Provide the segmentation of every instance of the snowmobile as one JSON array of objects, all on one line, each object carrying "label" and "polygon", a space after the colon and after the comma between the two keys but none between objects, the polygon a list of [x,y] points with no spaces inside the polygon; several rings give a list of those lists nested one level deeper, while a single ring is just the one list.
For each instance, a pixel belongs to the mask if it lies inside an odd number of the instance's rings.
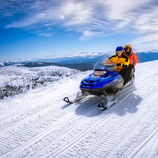
[{"label": "snowmobile", "polygon": [[80,84],[80,88],[81,92],[78,93],[76,98],[74,101],[70,101],[68,97],[65,97],[63,100],[66,102],[71,104],[84,98],[88,95],[94,95],[99,97],[103,99],[103,101],[98,104],[99,109],[100,108],[107,109],[113,105],[117,102],[117,99],[115,97],[121,90],[133,84],[135,76],[134,77],[135,68],[130,66],[130,73],[128,76],[126,81],[124,83],[124,81],[121,75],[117,72],[116,73],[117,66],[109,60],[108,61],[109,56],[108,55],[104,55],[100,57],[99,57],[97,61],[94,65],[93,68],[94,68],[94,72],[82,80]]}]

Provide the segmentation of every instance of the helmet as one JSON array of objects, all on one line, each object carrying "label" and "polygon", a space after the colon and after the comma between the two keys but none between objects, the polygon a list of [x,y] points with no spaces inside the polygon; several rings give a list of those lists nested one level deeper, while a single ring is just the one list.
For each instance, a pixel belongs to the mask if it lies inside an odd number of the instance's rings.
[{"label": "helmet", "polygon": [[124,49],[122,46],[118,46],[116,49],[116,54],[121,53],[125,50]]},{"label": "helmet", "polygon": [[126,45],[125,43],[124,49],[128,48],[127,47],[131,49],[132,51],[132,45],[128,43]]}]

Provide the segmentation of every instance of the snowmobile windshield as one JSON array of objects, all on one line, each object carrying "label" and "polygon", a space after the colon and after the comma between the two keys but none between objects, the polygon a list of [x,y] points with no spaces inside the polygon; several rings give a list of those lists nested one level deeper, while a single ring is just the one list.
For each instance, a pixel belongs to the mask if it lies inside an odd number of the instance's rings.
[{"label": "snowmobile windshield", "polygon": [[[108,60],[110,56],[106,55],[102,55],[104,56],[99,57],[96,63],[93,65],[94,73],[95,75],[95,71],[99,71],[96,73],[100,73],[101,75],[105,74],[106,71],[116,71],[117,67],[116,65],[109,60]],[[102,71],[104,72],[101,72]]]}]

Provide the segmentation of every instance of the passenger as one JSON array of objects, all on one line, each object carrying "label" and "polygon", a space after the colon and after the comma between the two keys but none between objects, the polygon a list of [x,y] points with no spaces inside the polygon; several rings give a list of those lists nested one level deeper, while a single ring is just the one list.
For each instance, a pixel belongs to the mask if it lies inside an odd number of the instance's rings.
[{"label": "passenger", "polygon": [[134,52],[132,50],[132,45],[131,44],[127,44],[124,46],[124,50],[123,54],[127,55],[129,59],[130,63],[130,65],[131,65],[135,66],[138,61],[138,59]]},{"label": "passenger", "polygon": [[113,63],[117,65],[117,67],[116,72],[117,72],[123,77],[124,81],[124,84],[128,76],[129,72],[128,65],[129,67],[129,58],[125,55],[123,54],[124,48],[122,46],[118,46],[116,49],[116,55],[113,56],[108,59]]},{"label": "passenger", "polygon": [[[129,59],[130,62],[129,67],[129,75],[130,75],[135,72],[135,65],[137,64],[138,60],[137,56],[135,54],[132,50],[132,45],[131,44],[127,44],[124,46],[124,50],[123,54],[127,55]],[[129,77],[128,78],[129,80]]]}]

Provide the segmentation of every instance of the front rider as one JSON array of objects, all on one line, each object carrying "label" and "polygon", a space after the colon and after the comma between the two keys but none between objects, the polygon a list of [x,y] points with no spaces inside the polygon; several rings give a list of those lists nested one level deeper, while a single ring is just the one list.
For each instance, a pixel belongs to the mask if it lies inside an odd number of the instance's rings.
[{"label": "front rider", "polygon": [[129,72],[128,65],[129,67],[129,58],[125,55],[123,54],[124,48],[122,46],[118,46],[116,49],[116,55],[113,56],[108,59],[113,63],[117,65],[117,67],[116,72],[117,72],[123,77],[124,81],[124,84],[128,76]]}]

